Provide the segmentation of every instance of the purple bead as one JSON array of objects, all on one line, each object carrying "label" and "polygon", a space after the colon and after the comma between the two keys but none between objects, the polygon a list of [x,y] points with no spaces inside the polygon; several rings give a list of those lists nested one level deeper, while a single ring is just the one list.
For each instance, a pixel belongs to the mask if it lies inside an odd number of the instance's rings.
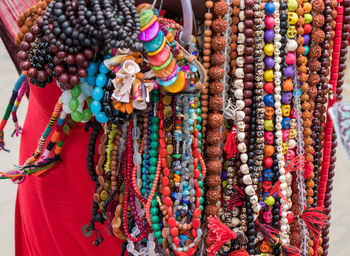
[{"label": "purple bead", "polygon": [[294,69],[292,65],[290,65],[285,68],[284,73],[285,76],[290,78],[293,77],[294,73]]},{"label": "purple bead", "polygon": [[291,103],[292,97],[292,93],[290,92],[285,92],[282,94],[282,98],[281,100],[282,104],[290,105],[289,104]]},{"label": "purple bead", "polygon": [[228,179],[227,178],[227,171],[222,171],[221,175],[221,179],[224,180]]},{"label": "purple bead", "polygon": [[273,41],[274,37],[274,31],[272,30],[266,30],[264,35],[265,37],[265,41]]},{"label": "purple bead", "polygon": [[274,61],[272,57],[266,57],[264,61],[265,63],[265,68],[268,69],[273,69],[274,63]]},{"label": "purple bead", "polygon": [[303,34],[304,42],[305,40],[304,45],[308,45],[310,41],[310,35],[309,34],[305,34],[304,36]]}]

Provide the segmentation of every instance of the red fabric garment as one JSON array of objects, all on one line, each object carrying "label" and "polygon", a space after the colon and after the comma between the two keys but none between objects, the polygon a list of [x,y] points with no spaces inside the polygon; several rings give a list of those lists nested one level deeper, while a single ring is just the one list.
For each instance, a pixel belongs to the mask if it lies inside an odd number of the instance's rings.
[{"label": "red fabric garment", "polygon": [[[92,200],[95,186],[90,177],[86,168],[87,147],[90,133],[84,132],[83,125],[72,128],[71,134],[67,137],[63,146],[62,159],[55,168],[42,176],[31,176],[26,178],[25,182],[19,185],[16,204],[15,225],[15,238],[16,256],[88,256],[92,255],[111,256],[120,256],[122,241],[107,234],[102,226],[96,225],[105,239],[98,249],[93,245],[94,233],[89,239],[82,234],[82,225],[90,223]],[[28,111],[24,126],[21,140],[20,159],[21,165],[36,150],[37,143],[47,124],[61,91],[56,85],[50,84],[42,89],[31,85]]]}]

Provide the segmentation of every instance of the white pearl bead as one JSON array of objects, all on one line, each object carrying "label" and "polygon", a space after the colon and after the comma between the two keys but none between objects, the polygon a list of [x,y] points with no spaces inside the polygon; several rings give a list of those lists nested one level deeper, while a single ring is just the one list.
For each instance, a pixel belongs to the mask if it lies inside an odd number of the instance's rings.
[{"label": "white pearl bead", "polygon": [[288,51],[291,51],[292,52],[296,50],[298,46],[296,41],[294,40],[288,40],[286,47],[287,52]]},{"label": "white pearl bead", "polygon": [[240,159],[242,163],[247,163],[248,157],[249,156],[245,153],[243,153],[240,155]]}]

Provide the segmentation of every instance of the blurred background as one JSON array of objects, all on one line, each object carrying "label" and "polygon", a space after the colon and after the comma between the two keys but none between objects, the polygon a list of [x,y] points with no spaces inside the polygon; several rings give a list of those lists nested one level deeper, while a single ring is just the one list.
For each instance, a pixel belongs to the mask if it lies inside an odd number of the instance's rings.
[{"label": "blurred background", "polygon": [[[339,142],[337,152],[336,173],[333,186],[334,186],[332,198],[332,213],[330,233],[330,241],[329,256],[346,256],[350,255],[350,161],[347,157],[342,147]],[[17,186],[9,181],[0,181],[0,256],[9,256],[14,255],[14,217]],[[1,40],[0,41],[0,118],[4,113],[10,97],[14,83],[17,82],[18,74]],[[5,136],[6,148],[12,150],[10,154],[0,151],[0,166],[1,170],[8,170],[18,163],[18,155],[20,138],[11,137],[14,128],[11,117],[5,130]],[[20,106],[18,113],[19,123],[22,125],[25,118],[28,100],[24,97]],[[344,100],[350,101],[350,71],[345,75]]]}]

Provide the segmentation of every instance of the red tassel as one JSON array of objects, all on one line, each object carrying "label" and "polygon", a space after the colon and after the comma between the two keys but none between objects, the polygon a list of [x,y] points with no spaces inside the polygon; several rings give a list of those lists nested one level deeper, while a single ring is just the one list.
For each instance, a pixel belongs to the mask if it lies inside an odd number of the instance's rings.
[{"label": "red tassel", "polygon": [[266,240],[272,245],[274,245],[278,244],[279,240],[279,239],[277,236],[279,235],[279,231],[274,228],[271,226],[264,224],[259,223],[261,222],[256,221],[255,224],[259,232],[261,232]]},{"label": "red tassel", "polygon": [[328,217],[324,214],[323,209],[323,207],[314,207],[316,208],[311,208],[307,210],[306,210],[302,213],[301,217],[307,226],[313,239],[318,239],[320,236],[321,231],[326,227],[328,221]]},{"label": "red tassel", "polygon": [[226,141],[223,149],[225,152],[228,158],[232,158],[234,156],[238,153],[237,146],[237,129],[238,128],[234,127],[233,128],[229,134],[228,135],[226,139]]},{"label": "red tassel", "polygon": [[229,210],[233,209],[235,207],[239,207],[244,205],[245,199],[245,193],[239,188],[235,185],[233,185],[234,189],[233,190],[233,194],[230,200],[228,202],[227,200],[226,206],[227,208],[225,209]]},{"label": "red tassel", "polygon": [[249,256],[249,254],[246,250],[242,249],[240,250],[234,251],[229,254],[228,256]]},{"label": "red tassel", "polygon": [[302,256],[301,251],[301,250],[295,247],[291,246],[281,246],[280,249],[282,253],[283,256]]},{"label": "red tassel", "polygon": [[207,238],[207,242],[212,245],[205,251],[207,251],[207,255],[211,256],[215,255],[217,251],[221,248],[223,244],[231,240],[236,239],[237,235],[237,234],[225,225],[222,223],[220,221],[217,217],[210,216],[209,218],[208,216],[208,224],[209,230]]},{"label": "red tassel", "polygon": [[305,163],[304,172],[304,178],[305,180],[308,179],[313,171],[313,166],[308,162]]},{"label": "red tassel", "polygon": [[270,196],[277,192],[278,196],[284,200],[284,201],[288,203],[290,202],[288,198],[284,195],[281,193],[280,184],[281,186],[281,181],[278,180],[273,187],[270,192],[269,195]]},{"label": "red tassel", "polygon": [[298,155],[287,163],[284,168],[285,168],[286,173],[287,173],[291,172],[296,171],[297,166],[301,161],[305,161],[304,158],[305,160],[304,156],[300,155]]}]

